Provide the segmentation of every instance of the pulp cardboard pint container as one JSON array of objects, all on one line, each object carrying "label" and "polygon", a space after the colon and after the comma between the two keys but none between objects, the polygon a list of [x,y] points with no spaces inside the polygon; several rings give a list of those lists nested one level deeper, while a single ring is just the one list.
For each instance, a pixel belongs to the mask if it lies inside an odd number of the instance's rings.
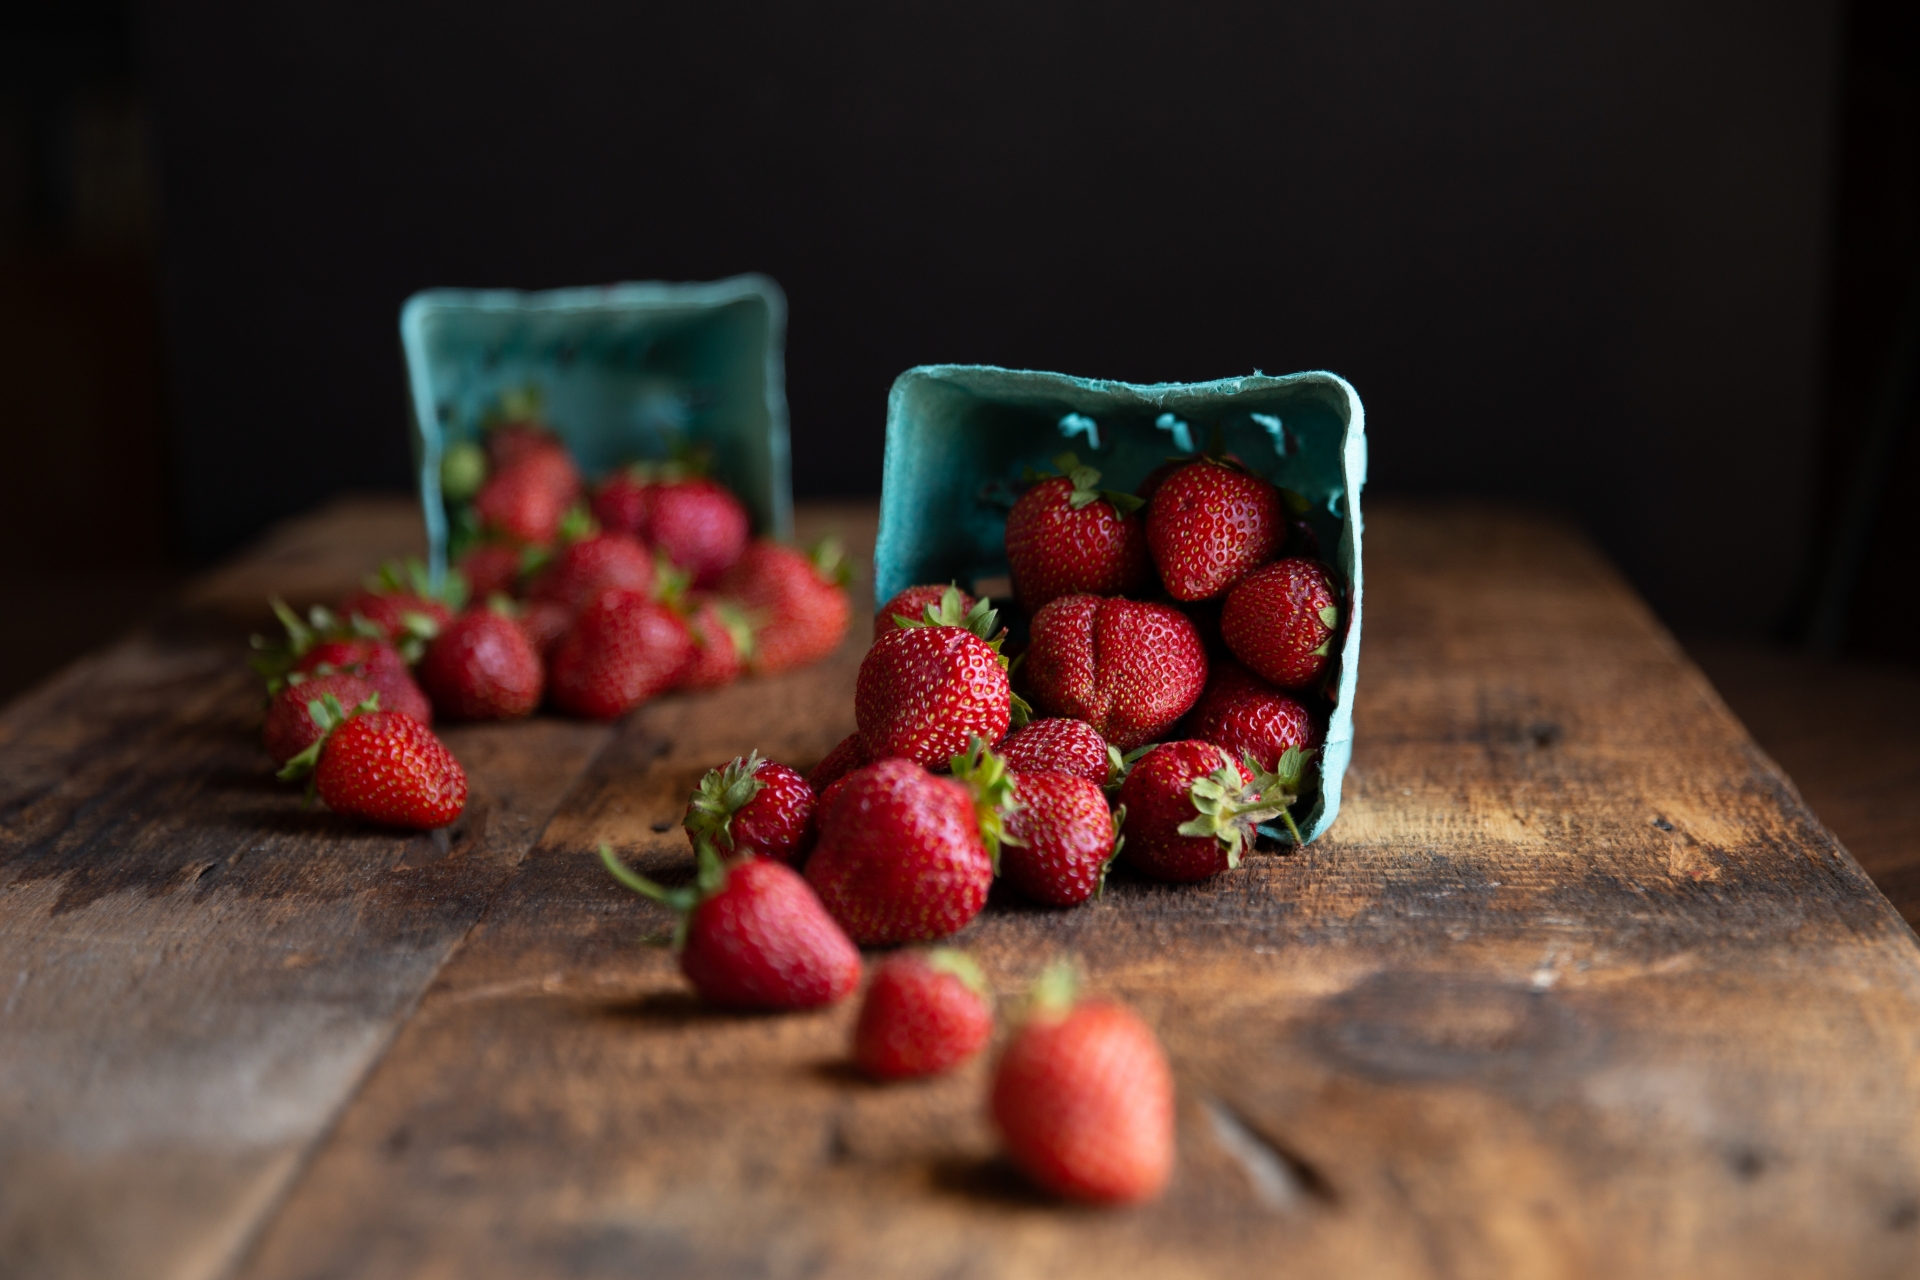
[{"label": "pulp cardboard pint container", "polygon": [[880,521],[874,568],[875,600],[884,601],[909,585],[955,580],[966,584],[1008,573],[1003,541],[1011,494],[1027,468],[1047,472],[1055,455],[1069,449],[1103,473],[1103,487],[1131,491],[1161,461],[1209,447],[1213,441],[1274,483],[1303,496],[1325,560],[1348,595],[1347,623],[1330,692],[1333,703],[1314,794],[1299,825],[1306,840],[1315,838],[1335,821],[1352,744],[1352,714],[1363,614],[1361,494],[1367,459],[1362,402],[1351,385],[1331,372],[1260,375],[1200,383],[1132,384],[986,366],[935,365],[912,368],[895,380],[889,399]]},{"label": "pulp cardboard pint container", "polygon": [[435,580],[446,566],[450,516],[440,488],[442,454],[459,441],[476,440],[504,397],[533,392],[589,482],[630,461],[667,458],[678,448],[698,448],[710,458],[711,473],[744,501],[758,534],[791,535],[791,489],[783,356],[785,299],[777,284],[765,276],[745,275],[709,283],[632,283],[542,291],[432,289],[415,294],[404,303],[399,323],[409,380],[418,478]]}]

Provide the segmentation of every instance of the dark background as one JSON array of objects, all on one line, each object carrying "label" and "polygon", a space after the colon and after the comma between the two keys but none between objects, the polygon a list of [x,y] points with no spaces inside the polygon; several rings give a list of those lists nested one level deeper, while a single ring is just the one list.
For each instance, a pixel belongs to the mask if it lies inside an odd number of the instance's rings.
[{"label": "dark background", "polygon": [[[342,489],[408,484],[396,310],[408,292],[431,285],[531,287],[766,271],[787,288],[795,480],[800,497],[877,491],[886,388],[912,363],[971,360],[1148,382],[1327,367],[1351,378],[1367,402],[1376,494],[1480,494],[1570,510],[1681,629],[1804,632],[1916,263],[1916,10],[1882,0],[1632,0],[1545,6],[1517,1],[1079,6],[452,4],[73,3],[8,9],[0,146],[4,379],[21,409],[0,420],[0,463],[27,491],[4,515],[8,542],[38,541],[84,573],[166,574],[228,553],[270,523]],[[1916,658],[1912,397],[1867,514],[1841,640],[1861,651]]]}]

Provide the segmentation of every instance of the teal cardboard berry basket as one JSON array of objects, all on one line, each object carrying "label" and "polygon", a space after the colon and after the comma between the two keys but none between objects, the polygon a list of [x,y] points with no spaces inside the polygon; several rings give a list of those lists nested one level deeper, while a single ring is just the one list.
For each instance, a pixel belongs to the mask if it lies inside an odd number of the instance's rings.
[{"label": "teal cardboard berry basket", "polygon": [[589,481],[630,461],[665,458],[683,446],[707,451],[714,476],[728,485],[747,505],[757,533],[791,534],[791,486],[783,356],[786,299],[776,283],[763,275],[743,275],[705,284],[633,283],[542,291],[429,289],[411,296],[401,308],[400,325],[414,427],[414,449],[435,581],[446,570],[450,515],[441,491],[441,461],[449,446],[479,438],[487,418],[507,397],[533,392]]},{"label": "teal cardboard berry basket", "polygon": [[936,365],[911,368],[895,381],[889,399],[881,511],[874,569],[875,599],[884,601],[911,584],[957,580],[964,584],[1007,574],[1003,535],[1013,487],[1027,468],[1045,471],[1064,449],[1101,470],[1105,487],[1131,490],[1163,460],[1209,447],[1216,436],[1224,448],[1271,481],[1304,497],[1325,558],[1349,591],[1348,624],[1340,650],[1331,716],[1319,769],[1319,790],[1300,825],[1306,840],[1314,839],[1335,821],[1352,744],[1352,716],[1363,616],[1361,493],[1367,464],[1363,406],[1352,385],[1327,372],[1251,376],[1201,383],[1139,385],[985,366]]}]

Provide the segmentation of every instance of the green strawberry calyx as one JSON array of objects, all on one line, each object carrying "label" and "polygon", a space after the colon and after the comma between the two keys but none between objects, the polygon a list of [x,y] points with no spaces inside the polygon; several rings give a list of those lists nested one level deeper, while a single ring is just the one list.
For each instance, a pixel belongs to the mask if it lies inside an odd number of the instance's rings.
[{"label": "green strawberry calyx", "polygon": [[304,621],[278,596],[269,596],[269,604],[287,632],[285,641],[271,641],[256,633],[249,638],[250,647],[255,651],[248,661],[251,667],[266,680],[269,696],[277,695],[290,681],[289,676],[297,660],[322,641],[355,638],[387,641],[386,633],[377,625],[356,614],[345,621],[325,606],[313,605]]},{"label": "green strawberry calyx", "polygon": [[1249,751],[1244,757],[1246,766],[1255,776],[1250,787],[1259,792],[1263,800],[1280,806],[1277,814],[1288,830],[1296,847],[1305,843],[1290,811],[1291,806],[1299,800],[1306,766],[1318,753],[1318,749],[1290,746],[1282,754],[1272,771],[1263,769]]},{"label": "green strawberry calyx", "polygon": [[1127,815],[1127,807],[1123,804],[1116,807],[1112,815],[1113,844],[1108,856],[1101,864],[1094,896],[1098,898],[1103,897],[1108,873],[1124,848],[1125,838],[1122,831]]},{"label": "green strawberry calyx", "polygon": [[469,587],[465,577],[456,570],[449,570],[439,586],[435,588],[429,568],[416,556],[403,560],[387,560],[375,574],[367,575],[363,582],[368,591],[380,595],[410,595],[444,604],[450,612],[459,612],[469,601]]},{"label": "green strawberry calyx", "polygon": [[694,884],[668,888],[629,869],[604,841],[598,847],[598,853],[609,874],[623,886],[669,908],[678,916],[671,944],[676,953],[684,948],[692,912],[703,902],[719,894],[725,887],[728,877],[727,866],[704,833],[694,837],[697,865]]},{"label": "green strawberry calyx", "polygon": [[950,766],[953,778],[969,789],[973,795],[982,842],[992,860],[995,875],[999,873],[1000,849],[1003,844],[1024,845],[1005,830],[1005,819],[1022,806],[1018,800],[1014,775],[1006,767],[1003,759],[990,750],[982,737],[973,735],[968,752],[951,757]]},{"label": "green strawberry calyx", "polygon": [[707,771],[692,796],[684,818],[686,827],[697,836],[705,836],[731,849],[734,843],[731,831],[731,819],[765,787],[755,775],[766,761],[755,749],[743,758],[737,757],[722,768]]},{"label": "green strawberry calyx", "polygon": [[1029,989],[1022,1021],[1051,1021],[1065,1017],[1076,1004],[1081,986],[1081,977],[1078,966],[1069,958],[1054,960],[1040,974]]},{"label": "green strawberry calyx", "polygon": [[1056,456],[1053,460],[1059,474],[1071,480],[1072,488],[1068,501],[1071,509],[1078,511],[1098,501],[1105,501],[1123,516],[1141,508],[1146,502],[1135,494],[1098,488],[1102,472],[1080,462],[1075,453],[1068,451]]},{"label": "green strawberry calyx", "polygon": [[456,503],[465,502],[474,497],[483,486],[491,470],[485,448],[471,440],[450,444],[442,454],[440,470],[440,485],[442,496],[447,502]]},{"label": "green strawberry calyx", "polygon": [[339,727],[354,716],[379,710],[379,696],[376,691],[350,710],[345,710],[335,694],[327,693],[306,703],[308,712],[314,724],[321,729],[321,736],[303,751],[289,759],[275,775],[282,781],[292,781],[310,775],[316,766],[325,744]]},{"label": "green strawberry calyx", "polygon": [[956,978],[986,1004],[992,1005],[992,994],[983,971],[977,962],[966,952],[957,948],[941,947],[928,950],[923,957],[927,966],[937,972],[949,974]]},{"label": "green strawberry calyx", "polygon": [[569,544],[596,535],[600,530],[598,522],[594,517],[589,506],[583,502],[576,502],[562,516],[557,528],[557,539],[560,544]]},{"label": "green strawberry calyx", "polygon": [[1109,770],[1107,781],[1102,785],[1109,794],[1117,793],[1124,783],[1132,768],[1139,760],[1158,747],[1159,743],[1147,743],[1123,754],[1117,746],[1109,745],[1107,751]]},{"label": "green strawberry calyx", "polygon": [[[953,626],[965,630],[982,640],[995,655],[1002,669],[1011,676],[1018,659],[1010,659],[1001,652],[1008,631],[999,625],[999,614],[988,598],[982,597],[966,610],[961,607],[962,596],[957,586],[950,583],[938,600],[925,606],[922,616],[916,620],[900,613],[892,616],[896,628],[907,629]],[[1026,700],[1010,690],[1010,729],[1023,727],[1032,720],[1032,707]]]},{"label": "green strawberry calyx", "polygon": [[846,556],[844,545],[837,536],[829,534],[820,539],[807,549],[806,554],[816,573],[825,581],[837,587],[845,588],[852,580],[854,571],[852,563]]},{"label": "green strawberry calyx", "polygon": [[1224,749],[1220,749],[1221,768],[1193,780],[1188,794],[1198,816],[1179,825],[1176,831],[1184,836],[1217,838],[1226,848],[1229,868],[1237,868],[1258,823],[1285,816],[1291,795],[1282,800],[1278,789],[1271,797],[1257,784],[1268,777],[1278,784],[1279,777],[1266,774],[1249,764],[1256,777],[1252,783],[1244,779],[1240,769]]},{"label": "green strawberry calyx", "polygon": [[[736,657],[743,662],[751,661],[757,648],[756,633],[751,619],[745,610],[733,602],[722,599],[711,602],[713,614],[733,644]],[[704,647],[706,641],[700,632],[695,631],[695,642]]]},{"label": "green strawberry calyx", "polygon": [[686,613],[686,597],[692,582],[692,574],[675,564],[664,551],[656,550],[654,557],[655,575],[652,596],[658,602],[680,613]]}]

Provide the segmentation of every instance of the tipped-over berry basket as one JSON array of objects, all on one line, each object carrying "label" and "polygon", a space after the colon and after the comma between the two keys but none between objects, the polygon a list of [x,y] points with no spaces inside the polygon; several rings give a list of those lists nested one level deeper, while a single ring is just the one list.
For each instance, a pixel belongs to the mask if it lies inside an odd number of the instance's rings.
[{"label": "tipped-over berry basket", "polygon": [[476,440],[504,398],[532,393],[589,481],[628,462],[665,458],[688,449],[706,453],[712,473],[745,502],[758,533],[791,534],[791,487],[783,357],[785,301],[779,286],[768,277],[749,274],[708,283],[633,283],[543,291],[430,289],[412,295],[401,308],[400,326],[414,421],[414,449],[434,575],[444,572],[449,538],[448,510],[441,491],[442,455],[458,442]]},{"label": "tipped-over berry basket", "polygon": [[1259,375],[1199,383],[1132,384],[986,366],[935,365],[912,368],[896,379],[889,398],[881,512],[874,571],[875,599],[886,600],[910,585],[955,580],[965,586],[1006,576],[1005,525],[1013,494],[1029,468],[1044,472],[1065,449],[1102,472],[1102,487],[1130,491],[1168,458],[1219,447],[1278,486],[1302,496],[1326,563],[1348,595],[1347,622],[1328,689],[1331,705],[1316,794],[1304,808],[1303,836],[1311,841],[1330,826],[1338,814],[1342,780],[1352,754],[1352,711],[1362,627],[1361,495],[1367,459],[1362,402],[1352,386],[1331,372]]}]

